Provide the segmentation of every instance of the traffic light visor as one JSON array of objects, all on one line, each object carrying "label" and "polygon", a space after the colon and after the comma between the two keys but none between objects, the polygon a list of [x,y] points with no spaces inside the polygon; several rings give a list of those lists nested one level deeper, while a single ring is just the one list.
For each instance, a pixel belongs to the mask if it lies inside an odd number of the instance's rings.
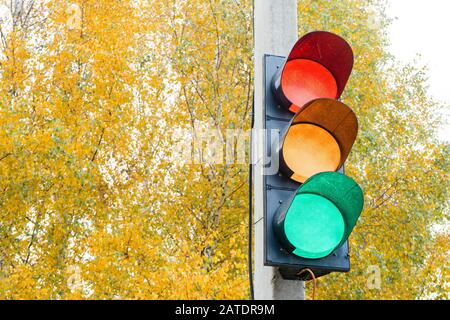
[{"label": "traffic light visor", "polygon": [[276,98],[283,107],[295,113],[299,110],[309,101],[320,98],[326,98],[339,99],[345,87],[351,72],[353,65],[353,53],[349,44],[342,38],[330,32],[319,31],[309,33],[298,40],[291,51],[283,67],[275,76],[273,80],[273,86]]},{"label": "traffic light visor", "polygon": [[336,99],[340,97],[345,87],[351,73],[354,59],[352,50],[349,44],[344,39],[337,35],[329,32],[321,31],[316,31],[307,34],[297,41],[287,59],[287,62],[297,59],[305,59],[315,61],[330,71],[337,83],[337,92]]},{"label": "traffic light visor", "polygon": [[315,174],[326,171],[335,171],[339,169],[346,160],[356,138],[358,129],[357,119],[353,111],[343,103],[333,99],[316,99],[305,105],[294,117],[284,137],[280,153],[280,168],[283,173],[291,179],[302,183]]}]

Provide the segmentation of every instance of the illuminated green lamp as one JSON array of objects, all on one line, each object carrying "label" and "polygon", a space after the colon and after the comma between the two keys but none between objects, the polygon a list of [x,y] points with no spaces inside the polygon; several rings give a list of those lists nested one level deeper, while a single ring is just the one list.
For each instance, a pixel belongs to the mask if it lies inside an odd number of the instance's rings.
[{"label": "illuminated green lamp", "polygon": [[273,222],[274,231],[277,238],[286,251],[300,257],[308,259],[320,259],[329,255],[347,240],[355,225],[363,209],[363,193],[359,185],[349,177],[337,172],[322,172],[311,177],[300,187],[290,200],[282,203],[275,214]]}]

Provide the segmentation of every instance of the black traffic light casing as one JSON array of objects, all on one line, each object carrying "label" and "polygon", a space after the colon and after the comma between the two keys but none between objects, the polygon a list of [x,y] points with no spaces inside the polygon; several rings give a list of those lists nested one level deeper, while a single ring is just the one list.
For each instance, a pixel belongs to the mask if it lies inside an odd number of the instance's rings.
[{"label": "black traffic light casing", "polygon": [[[317,277],[333,272],[347,272],[350,268],[349,246],[347,239],[362,209],[363,201],[361,188],[350,178],[343,175],[344,163],[356,138],[358,127],[356,116],[349,107],[338,101],[348,81],[353,65],[353,54],[351,48],[345,40],[331,33],[319,31],[307,34],[296,43],[287,58],[273,55],[264,55],[264,86],[265,94],[264,109],[265,147],[264,154],[270,157],[270,163],[265,164],[264,175],[264,259],[265,265],[278,267],[283,278],[295,280],[310,280],[310,273],[303,273],[302,277],[298,276],[299,271],[307,268],[312,270]],[[320,255],[309,255],[300,254],[304,241],[311,242],[312,238],[298,242],[297,252],[289,243],[280,230],[286,230],[274,218],[286,217],[287,211],[302,192],[303,185],[317,177],[319,172],[331,172],[318,178],[323,182],[315,192],[320,193],[321,186],[328,185],[336,195],[342,187],[333,184],[328,178],[340,180],[351,189],[357,200],[343,196],[353,204],[348,207],[345,201],[339,205],[336,196],[330,193],[328,199],[337,206],[345,221],[346,234],[342,241]],[[311,213],[300,199],[294,207],[291,217],[300,217],[296,210]],[[298,227],[290,224],[290,235],[296,239]],[[322,221],[314,213],[312,218],[316,220],[316,226],[323,227]],[[304,221],[308,227],[300,230],[311,232],[309,218]],[[313,201],[311,208],[323,213]],[[313,233],[320,242],[324,239],[317,232]],[[343,206],[351,210],[340,211]],[[342,175],[332,173],[332,171],[339,171]],[[349,227],[348,221],[354,224]],[[353,220],[345,220],[351,216]]]},{"label": "black traffic light casing", "polygon": [[[350,270],[349,247],[347,242],[346,242],[326,258],[313,260],[309,259],[304,259],[288,253],[281,245],[275,236],[272,223],[275,214],[279,206],[286,202],[290,202],[301,184],[290,179],[280,173],[274,174],[270,174],[270,166],[279,163],[277,152],[273,152],[272,148],[274,144],[272,137],[272,130],[279,131],[278,137],[279,141],[284,135],[293,116],[293,113],[281,107],[275,99],[272,88],[272,80],[275,74],[282,68],[285,61],[285,57],[266,55],[264,58],[265,76],[265,96],[264,111],[266,135],[265,143],[266,147],[266,154],[271,156],[271,163],[267,164],[267,170],[264,176],[264,222],[265,238],[264,255],[265,265],[278,267],[283,278],[295,280],[308,280],[310,276],[306,273],[300,279],[297,274],[301,269],[310,268],[317,277],[328,274],[333,271],[346,272]],[[342,168],[338,171],[343,172]]]}]

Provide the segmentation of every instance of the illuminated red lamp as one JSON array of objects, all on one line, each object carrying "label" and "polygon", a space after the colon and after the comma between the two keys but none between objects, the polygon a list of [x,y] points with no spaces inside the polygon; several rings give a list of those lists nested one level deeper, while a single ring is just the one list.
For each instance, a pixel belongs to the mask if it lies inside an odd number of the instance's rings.
[{"label": "illuminated red lamp", "polygon": [[283,67],[275,75],[273,81],[273,89],[277,100],[280,105],[294,113],[298,112],[304,105],[314,99],[323,98],[339,99],[345,87],[351,73],[353,65],[353,53],[351,47],[343,38],[330,32],[316,31],[307,34],[298,40],[289,55]]}]

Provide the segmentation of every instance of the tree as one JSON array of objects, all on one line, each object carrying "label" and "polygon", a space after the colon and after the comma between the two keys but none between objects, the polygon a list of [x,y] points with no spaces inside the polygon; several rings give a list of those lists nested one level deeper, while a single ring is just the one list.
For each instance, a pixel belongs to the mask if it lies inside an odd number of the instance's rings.
[{"label": "tree", "polygon": [[[13,299],[72,299],[83,298],[112,299],[249,298],[249,287],[247,274],[248,172],[246,161],[227,161],[227,150],[236,158],[239,140],[245,141],[250,124],[252,96],[252,8],[250,1],[232,0],[113,1],[109,0],[37,1],[8,1],[14,23],[10,32],[2,36],[0,74],[0,298]],[[448,254],[446,233],[432,231],[439,225],[445,225],[448,211],[448,146],[435,139],[439,105],[428,97],[424,86],[425,72],[411,65],[398,67],[387,53],[385,3],[372,1],[319,1],[299,1],[300,33],[320,28],[343,35],[355,49],[356,65],[343,100],[355,110],[360,120],[360,134],[345,170],[365,188],[366,208],[351,238],[352,272],[330,275],[319,280],[319,298],[444,298],[448,296],[447,277]],[[380,290],[366,284],[372,275],[370,267],[381,275]],[[223,145],[229,132],[238,135],[229,146]]]},{"label": "tree", "polygon": [[1,65],[0,168],[2,194],[0,201],[0,298],[65,298],[201,298],[244,297],[247,293],[245,244],[246,214],[246,165],[214,166],[206,164],[180,168],[173,161],[174,137],[170,128],[178,127],[193,130],[196,122],[206,121],[208,108],[215,127],[224,133],[229,123],[248,128],[251,96],[251,13],[248,3],[164,1],[140,2],[81,0],[72,2],[49,1],[38,8],[35,3],[17,13],[18,18],[31,12],[36,19],[28,29],[17,23],[5,38]]},{"label": "tree", "polygon": [[158,235],[148,231],[154,221],[148,218],[151,212],[140,207],[139,197],[152,198],[152,194],[144,194],[144,179],[162,177],[164,173],[157,168],[161,165],[151,160],[157,149],[150,143],[157,136],[158,106],[162,105],[161,85],[158,80],[161,67],[155,63],[155,50],[149,50],[151,31],[155,29],[157,15],[147,10],[142,13],[135,3],[116,1],[76,1],[69,3],[51,1],[39,7],[31,5],[20,14],[37,17],[28,29],[17,22],[9,35],[5,38],[1,68],[1,123],[0,168],[2,197],[0,201],[1,263],[0,296],[4,298],[72,298],[89,297],[98,298],[151,296],[143,277],[134,280],[141,286],[134,286],[131,267],[148,254],[156,266],[159,262],[158,255],[151,255],[158,243]]}]

